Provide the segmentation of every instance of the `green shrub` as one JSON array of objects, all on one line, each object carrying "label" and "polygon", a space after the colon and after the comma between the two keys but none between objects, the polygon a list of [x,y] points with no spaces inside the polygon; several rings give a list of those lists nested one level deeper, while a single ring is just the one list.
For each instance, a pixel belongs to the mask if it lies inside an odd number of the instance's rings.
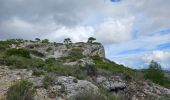
[{"label": "green shrub", "polygon": [[27,81],[23,80],[22,80],[18,82],[13,85],[8,89],[6,99],[9,100],[33,100],[34,94],[36,92],[33,86],[33,84]]},{"label": "green shrub", "polygon": [[48,52],[52,50],[51,46],[50,48],[49,46],[46,50],[46,52]]},{"label": "green shrub", "polygon": [[6,49],[6,47],[2,45],[0,45],[0,51],[5,51]]},{"label": "green shrub", "polygon": [[17,44],[19,43],[14,40],[7,40],[5,41],[0,41],[0,47],[1,49],[5,49],[11,47],[9,46],[13,44]]},{"label": "green shrub", "polygon": [[44,39],[43,41],[42,39],[42,43],[49,43],[49,40],[48,39]]},{"label": "green shrub", "polygon": [[1,64],[9,66],[12,66],[12,68],[33,68],[31,67],[36,68],[43,68],[45,66],[45,62],[43,60],[36,58],[30,58],[32,59],[18,56],[7,56],[9,57],[4,57],[3,59],[3,63],[1,63]]},{"label": "green shrub", "polygon": [[74,68],[72,68],[72,73],[70,74],[78,79],[84,80],[88,75],[87,74],[86,68],[81,66],[74,66]]},{"label": "green shrub", "polygon": [[9,56],[16,55],[14,56],[19,56],[27,58],[31,58],[30,53],[28,50],[24,49],[17,49],[14,48],[6,50],[6,55]]},{"label": "green shrub", "polygon": [[73,79],[74,84],[75,83],[78,83],[78,80],[77,79]]},{"label": "green shrub", "polygon": [[114,62],[108,60],[104,58],[102,58],[98,56],[93,56],[92,58],[94,62],[96,67],[101,69],[109,71],[113,73],[122,73],[126,76],[124,77],[127,77],[127,80],[131,80],[133,75],[135,75],[136,71],[133,70],[122,65],[118,64],[117,64]]},{"label": "green shrub", "polygon": [[145,73],[145,77],[150,80],[153,81],[153,82],[166,87],[169,88],[170,88],[170,79],[166,78],[164,74],[164,71],[162,70],[160,65],[156,62],[152,60],[150,63],[149,67],[146,71]]},{"label": "green shrub", "polygon": [[46,64],[42,59],[34,58],[30,59],[30,61],[31,63],[29,65],[34,68],[36,68],[43,69]]},{"label": "green shrub", "polygon": [[42,53],[36,50],[32,50],[30,51],[31,53],[32,54],[38,57],[42,57],[46,56]]},{"label": "green shrub", "polygon": [[31,63],[30,59],[24,58],[26,57],[14,56],[10,56],[3,59],[5,59],[5,65],[10,66],[14,67],[13,68],[15,67],[16,68],[25,68],[29,67],[29,66]]},{"label": "green shrub", "polygon": [[72,98],[74,99],[71,100],[106,100],[104,96],[103,95],[98,93],[94,93],[90,91],[83,91],[85,92],[80,92],[79,94]]},{"label": "green shrub", "polygon": [[71,99],[72,100],[122,100],[120,98],[115,96],[111,93],[110,93],[107,91],[103,90],[99,92],[89,91],[86,90],[81,92],[80,93]]},{"label": "green shrub", "polygon": [[64,57],[60,57],[59,60],[63,62],[73,62],[83,58],[84,57],[82,53],[83,53],[83,49],[81,48],[75,48],[71,49],[68,53],[68,56]]},{"label": "green shrub", "polygon": [[33,70],[33,75],[38,76],[44,75],[45,74],[44,70],[35,68]]},{"label": "green shrub", "polygon": [[55,64],[57,61],[56,62],[55,58],[49,58],[45,60],[46,64]]},{"label": "green shrub", "polygon": [[50,73],[46,75],[43,80],[43,86],[45,89],[49,89],[47,88],[55,83],[54,82],[56,75],[54,73]]},{"label": "green shrub", "polygon": [[87,75],[92,76],[96,76],[97,74],[97,69],[95,65],[86,65],[86,67]]},{"label": "green shrub", "polygon": [[83,53],[82,55],[83,49],[79,48],[72,48],[74,49],[70,50],[67,58],[68,59],[72,62],[72,61],[76,61],[83,58]]}]

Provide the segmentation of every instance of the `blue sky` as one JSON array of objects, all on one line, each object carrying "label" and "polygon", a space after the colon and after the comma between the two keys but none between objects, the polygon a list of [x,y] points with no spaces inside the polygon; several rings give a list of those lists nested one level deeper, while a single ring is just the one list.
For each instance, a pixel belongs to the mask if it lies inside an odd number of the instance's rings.
[{"label": "blue sky", "polygon": [[92,36],[96,38],[98,42],[102,42],[105,47],[106,51],[106,57],[114,61],[125,65],[131,68],[139,69],[143,68],[147,68],[147,66],[151,60],[155,60],[161,64],[163,69],[167,69],[170,70],[170,10],[170,1],[168,0],[68,0],[27,0],[0,0],[0,39],[19,38],[29,39],[33,39],[37,37],[42,38],[49,38],[51,41],[62,42],[64,38],[69,37],[71,38],[73,42],[77,42],[82,41],[86,42],[88,37]]}]

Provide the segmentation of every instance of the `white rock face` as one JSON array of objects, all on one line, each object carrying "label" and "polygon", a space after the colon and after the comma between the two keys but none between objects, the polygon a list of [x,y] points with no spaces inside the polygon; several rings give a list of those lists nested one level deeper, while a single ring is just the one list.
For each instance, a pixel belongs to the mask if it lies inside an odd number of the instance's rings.
[{"label": "white rock face", "polygon": [[[138,82],[133,82],[129,83],[126,89],[125,90],[126,97],[131,98],[133,98],[133,100],[153,100],[151,99],[156,100],[165,100],[163,99],[162,98],[162,96],[166,96],[164,95],[170,96],[170,89],[165,88],[159,85],[153,83],[149,81],[136,81]],[[164,99],[166,100],[168,99]]]},{"label": "white rock face", "polygon": [[[67,47],[67,46],[63,44],[55,45],[51,43],[47,44],[37,43],[25,43],[23,47],[22,45],[23,48],[25,46],[27,48],[33,49],[45,54],[47,58],[53,57],[54,58],[64,57],[67,56],[69,51],[74,48],[80,48],[84,51],[81,53],[85,56],[94,56],[105,57],[105,51],[103,45],[98,43],[98,44],[82,43],[74,43],[69,45],[69,47]],[[53,49],[49,51],[46,50],[49,48]]]},{"label": "white rock face", "polygon": [[81,92],[86,91],[91,91],[96,92],[98,91],[98,87],[91,83],[91,82],[84,80],[78,80],[74,77],[70,76],[68,77],[64,76],[60,76],[60,78],[59,76],[56,82],[56,85],[62,85],[64,86],[66,91],[67,91],[67,97],[69,98],[74,96]]},{"label": "white rock face", "polygon": [[2,99],[4,95],[7,91],[9,87],[13,84],[13,82],[17,81],[21,79],[26,79],[30,77],[31,77],[32,73],[32,72],[31,70],[23,69],[17,69],[11,70],[6,66],[0,66],[0,100]]},{"label": "white rock face", "polygon": [[96,79],[97,83],[105,88],[110,91],[115,90],[123,89],[127,87],[126,86],[125,82],[122,81],[119,76],[114,76],[107,78],[102,76],[98,76],[100,77],[96,77],[98,78]]},{"label": "white rock face", "polygon": [[86,44],[84,48],[84,50],[83,54],[86,55],[94,56],[105,57],[105,52],[104,47],[100,44]]}]

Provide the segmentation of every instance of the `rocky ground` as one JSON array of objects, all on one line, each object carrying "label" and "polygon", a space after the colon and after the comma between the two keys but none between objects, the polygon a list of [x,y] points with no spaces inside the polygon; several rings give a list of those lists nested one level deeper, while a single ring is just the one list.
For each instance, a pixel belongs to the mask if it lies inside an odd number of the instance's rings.
[{"label": "rocky ground", "polygon": [[[127,82],[122,80],[119,76],[111,76],[107,78],[103,76],[97,76],[93,82],[85,80],[79,80],[72,76],[55,76],[54,79],[54,84],[47,89],[45,89],[42,85],[42,81],[44,77],[43,75],[38,77],[32,75],[33,71],[26,69],[10,69],[6,66],[0,66],[0,96],[2,100],[5,96],[5,94],[10,86],[15,82],[22,79],[27,80],[32,83],[36,88],[35,100],[66,100],[74,96],[83,91],[91,91],[96,93],[99,92],[99,88],[102,87],[107,90],[113,93],[114,94],[124,97],[125,100],[153,100],[155,99],[160,100],[164,97],[162,96],[170,95],[170,90],[160,86],[148,81],[135,81],[128,83]],[[53,93],[57,93],[55,95],[51,94]]]},{"label": "rocky ground", "polygon": [[[136,71],[127,68],[122,65],[119,65],[106,59],[105,54],[104,47],[99,43],[73,43],[68,45],[56,43],[49,43],[31,42],[23,42],[18,45],[11,44],[9,49],[12,48],[23,48],[31,51],[31,58],[23,58],[19,55],[13,55],[5,58],[8,60],[3,59],[6,57],[1,55],[0,60],[1,63],[0,68],[0,100],[5,100],[6,94],[10,86],[21,80],[26,80],[32,83],[36,90],[34,97],[35,100],[80,100],[74,98],[82,94],[89,94],[92,96],[97,94],[99,96],[104,95],[105,100],[170,100],[170,89],[164,87],[154,83],[144,78],[142,73],[140,76],[140,71]],[[44,71],[44,73],[39,75],[34,74],[35,69],[39,72]],[[9,63],[13,63],[10,66],[4,65],[12,59],[15,63],[11,62]],[[47,84],[47,87],[44,83],[44,80],[50,80],[50,83]],[[72,73],[67,71],[68,69],[65,67],[70,67],[75,70],[70,70],[68,71],[73,71]],[[50,59],[48,58],[52,58],[52,63],[46,62],[46,59]],[[86,68],[86,64],[91,65],[90,68]],[[79,66],[78,73],[80,74],[77,74],[77,66]],[[61,68],[58,62],[62,63]],[[20,63],[20,61],[24,61],[24,63]],[[68,74],[64,74],[66,70]],[[81,74],[84,78],[80,78]],[[37,52],[32,53],[33,50]],[[89,100],[93,100],[97,99],[95,98]],[[35,59],[38,62],[34,62]],[[33,62],[35,64],[29,64]],[[11,58],[14,56],[15,59]],[[59,70],[55,68],[60,68]],[[82,73],[87,73],[83,75]],[[29,61],[30,63],[26,62]],[[55,74],[60,73],[61,74]]]}]

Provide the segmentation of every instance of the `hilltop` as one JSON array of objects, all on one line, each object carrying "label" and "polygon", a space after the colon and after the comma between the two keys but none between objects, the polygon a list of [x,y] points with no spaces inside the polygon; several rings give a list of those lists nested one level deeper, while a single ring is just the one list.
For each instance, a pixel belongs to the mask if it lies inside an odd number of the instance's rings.
[{"label": "hilltop", "polygon": [[[12,39],[3,41],[0,41],[0,99],[14,100],[12,99],[16,98],[19,100],[98,100],[153,100],[168,100],[170,96],[170,92],[169,85],[170,82],[168,78],[164,78],[163,72],[159,69],[155,69],[154,72],[161,73],[157,78],[164,80],[156,81],[153,73],[153,77],[147,77],[151,75],[152,70],[134,70],[110,60],[105,57],[105,53],[104,46],[100,43],[94,42],[95,38],[89,38],[87,43],[84,42],[72,43],[69,38],[65,39],[63,43],[49,42],[48,39],[41,40],[37,38],[34,40]],[[153,62],[151,63],[157,64]]]}]

